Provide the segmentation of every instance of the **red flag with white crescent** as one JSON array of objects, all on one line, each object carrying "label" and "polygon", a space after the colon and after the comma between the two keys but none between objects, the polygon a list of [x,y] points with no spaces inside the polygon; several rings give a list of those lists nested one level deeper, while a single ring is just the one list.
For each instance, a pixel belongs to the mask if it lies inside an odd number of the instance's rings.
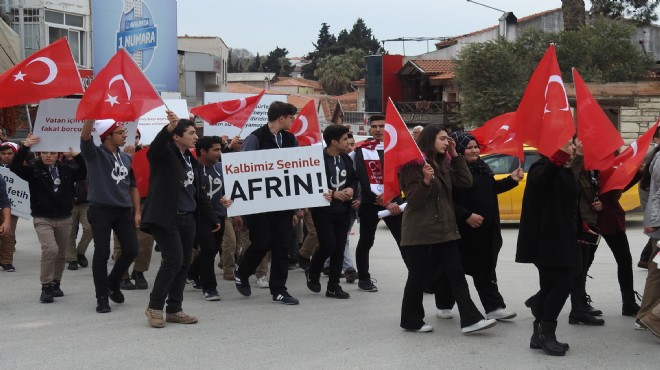
[{"label": "red flag with white crescent", "polygon": [[651,142],[654,134],[658,126],[659,120],[648,131],[629,146],[617,156],[612,167],[606,170],[600,172],[601,186],[599,191],[600,195],[611,190],[620,189],[624,189],[632,180],[636,173],[639,169]]},{"label": "red flag with white crescent", "polygon": [[515,125],[515,120],[516,112],[510,112],[498,116],[491,119],[478,128],[471,131],[471,133],[478,142],[481,154],[486,154],[495,153],[515,156],[524,162],[523,144],[520,140],[520,134],[518,129]]},{"label": "red flag with white crescent", "polygon": [[516,113],[516,125],[520,130],[523,142],[537,148],[539,152],[548,157],[552,157],[552,155],[571,139],[575,132],[575,127],[565,87],[557,61],[554,45],[550,45],[531,77],[526,88]]},{"label": "red flag with white crescent", "polygon": [[0,108],[22,104],[37,102],[41,100],[75,94],[84,92],[78,71],[66,38],[64,37],[36,52],[4,73],[0,77]]},{"label": "red flag with white crescent", "polygon": [[386,112],[384,143],[384,171],[383,184],[384,188],[383,197],[383,203],[387,204],[401,193],[398,177],[398,169],[405,164],[416,161],[420,163],[424,163],[424,157],[400,115],[390,97]]},{"label": "red flag with white crescent", "polygon": [[127,51],[121,47],[91,82],[80,102],[76,114],[76,119],[113,119],[117,121],[134,121],[146,113],[164,104],[154,87]]},{"label": "red flag with white crescent", "polygon": [[310,100],[301,110],[288,131],[294,134],[300,146],[308,146],[321,143],[321,132],[317,114],[315,108],[314,100]]},{"label": "red flag with white crescent", "polygon": [[577,111],[577,135],[583,146],[584,164],[585,169],[590,170],[604,170],[610,168],[615,159],[614,152],[624,145],[624,143],[618,131],[611,122],[596,101],[578,72],[577,69],[573,68],[573,77],[576,91]]},{"label": "red flag with white crescent", "polygon": [[242,129],[248,120],[264,94],[265,90],[262,90],[259,94],[249,97],[212,103],[199,106],[190,109],[190,113],[198,116],[211,125],[215,125],[221,122],[225,122],[231,125]]}]

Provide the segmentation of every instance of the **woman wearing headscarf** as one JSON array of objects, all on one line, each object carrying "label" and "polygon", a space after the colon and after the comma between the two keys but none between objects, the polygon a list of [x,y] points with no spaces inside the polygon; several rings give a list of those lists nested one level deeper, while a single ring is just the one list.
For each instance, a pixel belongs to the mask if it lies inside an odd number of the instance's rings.
[{"label": "woman wearing headscarf", "polygon": [[458,243],[460,236],[456,222],[452,198],[452,188],[457,187],[468,187],[472,185],[472,177],[463,156],[456,152],[455,142],[449,136],[447,130],[437,125],[429,125],[422,130],[417,142],[420,149],[426,157],[426,163],[411,163],[404,166],[399,173],[401,187],[406,196],[408,204],[403,213],[402,224],[401,252],[408,270],[408,277],[403,296],[400,326],[407,331],[426,332],[434,329],[424,322],[423,291],[427,275],[435,276],[440,270],[448,280],[460,312],[462,333],[469,333],[489,328],[496,324],[496,320],[485,320],[471,299],[461,262]]},{"label": "woman wearing headscarf", "polygon": [[[498,256],[503,243],[501,232],[497,194],[511,190],[517,186],[519,181],[523,179],[524,174],[521,168],[515,169],[510,176],[500,180],[495,180],[492,170],[480,157],[480,150],[478,142],[472,134],[464,132],[454,132],[449,135],[456,143],[456,149],[459,154],[463,155],[473,178],[471,187],[454,189],[453,198],[457,222],[461,238],[458,243],[464,270],[466,274],[471,275],[488,319],[506,320],[514,318],[517,314],[506,309],[504,300],[498,289],[496,271]],[[438,309],[438,316],[442,318],[451,318],[451,308],[454,302],[450,290],[443,287],[436,293],[444,296],[443,302]]]}]

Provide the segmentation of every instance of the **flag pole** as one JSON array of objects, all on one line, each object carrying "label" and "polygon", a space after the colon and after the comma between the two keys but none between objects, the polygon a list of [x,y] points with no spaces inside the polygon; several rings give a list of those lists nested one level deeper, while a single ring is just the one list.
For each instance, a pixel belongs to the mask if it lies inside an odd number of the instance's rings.
[{"label": "flag pole", "polygon": [[30,129],[30,133],[34,132],[33,131],[33,125],[30,114],[29,109],[29,108],[28,104],[25,104],[26,115]]}]

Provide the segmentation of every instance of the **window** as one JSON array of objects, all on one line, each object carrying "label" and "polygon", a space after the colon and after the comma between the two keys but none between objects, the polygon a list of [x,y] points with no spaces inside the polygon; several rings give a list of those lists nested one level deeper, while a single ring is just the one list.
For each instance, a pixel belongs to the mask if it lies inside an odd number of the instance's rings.
[{"label": "window", "polygon": [[494,174],[510,174],[514,168],[517,168],[518,159],[514,157],[502,155],[490,155],[483,158],[484,162],[490,167]]},{"label": "window", "polygon": [[[28,57],[44,46],[41,43],[40,20],[40,9],[34,8],[24,8],[23,11],[24,33],[24,38],[25,56]],[[19,8],[12,8],[11,10],[13,18],[12,20],[11,27],[16,33],[20,34],[20,23]]]},{"label": "window", "polygon": [[52,43],[63,37],[67,37],[75,61],[78,65],[87,66],[86,57],[86,53],[84,21],[84,16],[48,10],[45,10],[45,19],[48,35],[48,42]]}]

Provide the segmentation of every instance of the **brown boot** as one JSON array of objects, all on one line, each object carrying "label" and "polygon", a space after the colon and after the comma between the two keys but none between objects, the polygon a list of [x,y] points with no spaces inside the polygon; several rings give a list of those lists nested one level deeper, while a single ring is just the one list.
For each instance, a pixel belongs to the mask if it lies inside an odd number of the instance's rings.
[{"label": "brown boot", "polygon": [[174,313],[167,313],[166,316],[166,321],[171,323],[190,324],[194,324],[198,322],[198,320],[196,317],[190,316],[181,311]]}]

